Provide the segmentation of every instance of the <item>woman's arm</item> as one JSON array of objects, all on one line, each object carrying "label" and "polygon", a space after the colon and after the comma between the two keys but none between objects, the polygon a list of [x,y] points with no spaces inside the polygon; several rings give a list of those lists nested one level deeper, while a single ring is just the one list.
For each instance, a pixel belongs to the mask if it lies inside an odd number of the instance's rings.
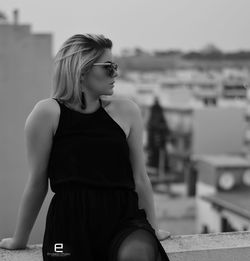
[{"label": "woman's arm", "polygon": [[29,181],[26,185],[21,201],[19,208],[16,227],[15,230],[14,234],[13,239],[15,243],[18,247],[25,247],[27,244],[31,230],[32,230],[33,226],[41,207],[45,197],[47,193],[47,189],[42,184],[40,188],[39,187],[35,188]]},{"label": "woman's arm", "polygon": [[139,106],[133,101],[129,100],[126,107],[129,108],[129,113],[128,111],[130,126],[130,130],[128,138],[128,142],[130,150],[130,159],[133,171],[134,179],[139,200],[139,207],[145,209],[148,219],[154,229],[158,231],[158,225],[156,219],[154,202],[153,197],[153,192],[151,182],[147,174],[146,168],[145,157],[142,140],[143,140],[143,132],[144,126]]},{"label": "woman's arm", "polygon": [[3,242],[4,240],[0,243],[0,247],[4,247],[12,249],[19,248],[25,248],[29,238],[30,233],[41,207],[48,190],[47,165],[53,138],[53,118],[55,117],[52,108],[53,104],[47,100],[42,100],[37,103],[29,115],[26,120],[24,129],[25,133],[26,149],[26,153],[29,169],[29,176],[21,201],[19,208],[16,226],[13,238],[9,238],[9,241]]},{"label": "woman's arm", "polygon": [[137,182],[136,185],[136,190],[138,194],[139,201],[138,205],[139,203],[140,208],[141,208],[145,209],[147,216],[148,219],[152,226],[156,231],[159,229],[158,224],[156,218],[154,201],[153,196],[153,192],[151,183],[149,179],[149,177],[147,182],[146,180],[143,182]]}]

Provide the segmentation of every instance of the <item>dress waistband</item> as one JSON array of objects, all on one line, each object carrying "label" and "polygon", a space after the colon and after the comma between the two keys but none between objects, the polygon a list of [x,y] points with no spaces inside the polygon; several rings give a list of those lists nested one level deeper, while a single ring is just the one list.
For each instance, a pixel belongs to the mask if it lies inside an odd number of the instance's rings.
[{"label": "dress waistband", "polygon": [[72,182],[66,181],[68,182],[64,182],[56,184],[53,185],[53,192],[56,193],[62,193],[66,191],[75,190],[96,190],[94,191],[103,190],[112,190],[110,191],[119,190],[123,190],[128,191],[135,192],[135,189],[133,188],[122,186],[107,186],[92,184],[86,184],[82,182]]}]

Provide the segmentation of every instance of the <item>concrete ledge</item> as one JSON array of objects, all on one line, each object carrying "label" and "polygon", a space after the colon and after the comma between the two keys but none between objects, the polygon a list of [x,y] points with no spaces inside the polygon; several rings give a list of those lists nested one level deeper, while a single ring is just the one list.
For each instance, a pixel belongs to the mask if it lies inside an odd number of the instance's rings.
[{"label": "concrete ledge", "polygon": [[1,248],[0,249],[0,260],[3,261],[42,261],[42,245],[40,244],[36,244],[38,245],[28,245],[26,249],[20,250],[9,250]]},{"label": "concrete ledge", "polygon": [[[250,260],[250,231],[246,231],[242,232],[218,233],[174,236],[169,239],[162,241],[161,242],[171,261],[245,261]],[[28,245],[26,249],[22,250],[12,250],[0,249],[0,261],[42,261],[41,243],[36,245]]]},{"label": "concrete ledge", "polygon": [[165,241],[161,241],[163,246],[165,250],[168,254],[171,260],[176,261],[243,261],[250,260],[250,231],[242,232],[215,233],[205,234],[185,235],[179,236],[175,236]]}]

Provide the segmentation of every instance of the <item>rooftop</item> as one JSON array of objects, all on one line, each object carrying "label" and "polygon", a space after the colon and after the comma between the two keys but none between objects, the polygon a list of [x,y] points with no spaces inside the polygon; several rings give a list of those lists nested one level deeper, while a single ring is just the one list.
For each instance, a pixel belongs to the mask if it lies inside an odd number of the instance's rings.
[{"label": "rooftop", "polygon": [[216,155],[198,155],[193,158],[200,160],[204,160],[217,167],[250,167],[250,162],[245,157],[238,155],[223,154],[220,154]]},{"label": "rooftop", "polygon": [[204,196],[200,196],[204,199],[214,204],[219,207],[232,211],[234,213],[250,220],[250,202],[249,197],[250,199],[250,189],[248,188],[246,189],[241,189],[240,191],[218,192],[216,194]]}]

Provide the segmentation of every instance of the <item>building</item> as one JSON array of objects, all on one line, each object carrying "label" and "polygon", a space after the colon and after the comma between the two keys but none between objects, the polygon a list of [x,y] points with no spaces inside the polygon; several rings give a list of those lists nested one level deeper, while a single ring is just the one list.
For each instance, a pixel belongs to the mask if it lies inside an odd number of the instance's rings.
[{"label": "building", "polygon": [[249,87],[247,94],[247,102],[245,115],[246,125],[247,125],[245,131],[244,137],[244,141],[243,150],[247,158],[250,160],[250,89]]},{"label": "building", "polygon": [[[19,24],[19,11],[14,9],[13,16],[13,22],[6,21],[0,24],[0,118],[1,122],[0,131],[0,139],[1,143],[0,150],[0,163],[1,167],[0,184],[0,204],[2,207],[1,211],[0,226],[2,237],[12,234],[17,216],[18,206],[29,174],[28,165],[25,152],[24,125],[28,115],[38,101],[49,97],[51,88],[52,64],[52,35],[48,33],[32,33],[30,24]],[[45,213],[42,209],[31,239],[40,242],[44,226]]]},{"label": "building", "polygon": [[[164,95],[158,97],[162,104],[166,121],[171,132],[169,141],[166,145],[167,157],[166,161],[168,161],[169,165],[167,170],[165,171],[176,176],[176,181],[184,182],[189,169],[191,156],[194,154],[209,154],[232,153],[238,153],[242,152],[242,146],[244,142],[243,137],[246,129],[245,114],[245,108],[238,106],[233,106],[229,107],[223,106],[204,106],[200,104],[192,103],[187,104],[183,103],[179,103],[176,105],[170,104],[172,105],[165,104],[167,100]],[[148,98],[144,100],[144,104],[140,104],[142,114],[145,124],[148,122],[150,110],[150,104],[153,102]],[[147,130],[145,129],[144,142],[146,147],[147,134]]]},{"label": "building", "polygon": [[249,199],[250,195],[250,163],[244,156],[229,154],[221,154],[219,155],[197,155],[192,158],[196,163],[196,167],[198,175],[198,180],[196,184],[196,210],[197,216],[196,229],[198,233],[226,232],[235,231],[250,230],[250,203]]}]

